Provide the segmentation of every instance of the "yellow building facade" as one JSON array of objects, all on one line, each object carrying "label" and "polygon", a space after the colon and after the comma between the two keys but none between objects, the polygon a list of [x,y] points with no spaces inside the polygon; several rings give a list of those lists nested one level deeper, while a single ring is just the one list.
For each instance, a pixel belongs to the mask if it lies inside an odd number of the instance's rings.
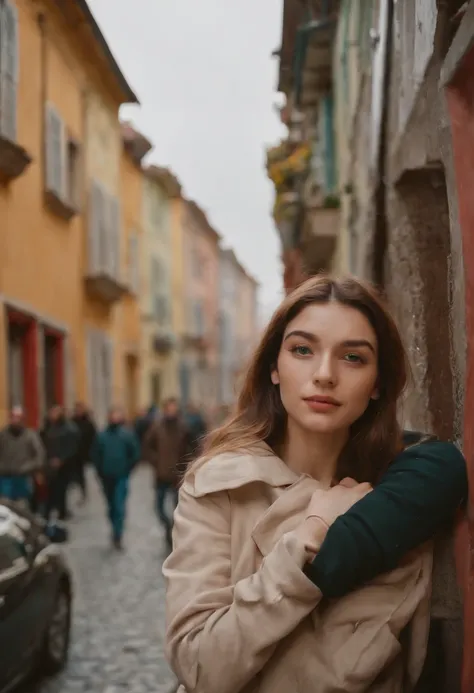
[{"label": "yellow building facade", "polygon": [[175,313],[176,305],[175,292],[183,275],[175,272],[175,246],[174,229],[176,210],[175,201],[180,195],[180,186],[176,178],[166,169],[154,166],[144,169],[143,192],[143,251],[141,303],[141,340],[140,359],[142,364],[140,382],[140,402],[142,407],[158,406],[168,397],[179,397],[180,392],[179,373],[179,342],[175,331],[176,321]]},{"label": "yellow building facade", "polygon": [[30,425],[38,425],[48,406],[57,401],[70,407],[76,397],[92,403],[99,419],[104,420],[107,406],[113,401],[114,343],[117,333],[118,305],[128,291],[121,275],[120,181],[122,142],[118,114],[120,104],[137,101],[115,62],[85,2],[65,0],[60,4],[43,0],[5,0],[1,14],[9,58],[0,69],[1,102],[7,105],[0,118],[0,422],[4,422],[9,405],[19,403],[25,405]]}]

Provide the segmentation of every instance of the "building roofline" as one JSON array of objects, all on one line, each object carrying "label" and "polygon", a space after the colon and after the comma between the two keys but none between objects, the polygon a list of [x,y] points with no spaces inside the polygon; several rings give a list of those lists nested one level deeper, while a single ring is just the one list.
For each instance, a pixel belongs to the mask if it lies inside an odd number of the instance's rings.
[{"label": "building roofline", "polygon": [[145,176],[161,185],[170,198],[178,198],[182,197],[182,186],[178,178],[174,175],[170,169],[152,164],[142,169]]},{"label": "building roofline", "polygon": [[202,228],[215,238],[219,242],[222,238],[222,237],[211,224],[205,212],[195,201],[187,199],[186,202],[188,208]]},{"label": "building roofline", "polygon": [[241,273],[253,283],[257,288],[260,284],[248,271],[245,267],[239,260],[236,254],[234,249],[228,246],[221,248],[221,253],[231,258]]},{"label": "building roofline", "polygon": [[[125,98],[124,103],[135,104],[139,104],[138,98],[132,89],[118,64],[88,4],[87,0],[72,0],[82,13],[93,34],[98,46],[102,52],[104,57],[116,79],[117,83]],[[64,11],[67,0],[56,0],[56,5]]]},{"label": "building roofline", "polygon": [[120,125],[123,147],[125,151],[131,158],[136,165],[141,166],[142,159],[153,149],[153,145],[151,141],[140,132],[128,121],[121,121]]}]

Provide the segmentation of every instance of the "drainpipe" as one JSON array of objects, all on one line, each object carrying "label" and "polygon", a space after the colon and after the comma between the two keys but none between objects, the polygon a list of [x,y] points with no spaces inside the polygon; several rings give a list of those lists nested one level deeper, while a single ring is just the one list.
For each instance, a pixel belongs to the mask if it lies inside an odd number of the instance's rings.
[{"label": "drainpipe", "polygon": [[373,280],[381,289],[385,288],[386,275],[385,271],[386,253],[388,241],[388,230],[386,204],[387,186],[386,182],[387,170],[387,143],[390,102],[390,80],[392,61],[392,51],[394,4],[393,0],[382,0],[386,6],[385,10],[387,14],[385,36],[380,36],[377,40],[385,42],[385,57],[383,69],[382,97],[378,152],[376,164],[375,211],[374,247],[371,267]]},{"label": "drainpipe", "polygon": [[41,178],[44,191],[46,185],[46,107],[48,96],[48,62],[47,39],[47,24],[45,15],[42,13],[37,14],[37,22],[40,34],[40,117],[41,127],[42,149],[42,165]]}]

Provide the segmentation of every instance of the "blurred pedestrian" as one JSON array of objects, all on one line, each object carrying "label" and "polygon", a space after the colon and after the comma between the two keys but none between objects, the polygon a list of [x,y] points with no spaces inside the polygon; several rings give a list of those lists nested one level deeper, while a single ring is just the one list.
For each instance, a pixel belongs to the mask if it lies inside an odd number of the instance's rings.
[{"label": "blurred pedestrian", "polygon": [[197,458],[201,454],[203,441],[207,433],[207,425],[204,417],[199,407],[192,403],[189,403],[186,409],[185,420],[187,427],[189,431],[193,458]]},{"label": "blurred pedestrian", "polygon": [[162,416],[153,423],[146,435],[144,441],[144,457],[151,465],[154,471],[156,496],[156,510],[159,520],[164,528],[167,546],[171,549],[172,539],[172,515],[166,511],[167,500],[170,499],[175,507],[177,501],[178,485],[192,454],[193,449],[192,445],[193,439],[187,426],[179,411],[179,405],[176,398],[170,398],[163,403]]},{"label": "blurred pedestrian", "polygon": [[75,406],[74,414],[72,419],[79,431],[79,442],[77,455],[74,462],[73,481],[78,484],[82,494],[82,500],[84,504],[87,499],[87,484],[85,471],[87,463],[90,461],[91,448],[97,433],[96,427],[88,410],[84,403],[78,401]]},{"label": "blurred pedestrian", "polygon": [[46,504],[46,520],[50,521],[52,513],[56,512],[59,520],[63,521],[71,517],[67,505],[67,499],[68,489],[73,477],[75,461],[78,453],[80,437],[79,429],[73,422],[67,419],[63,407],[59,405],[54,405],[49,409],[47,420],[41,434],[46,453],[48,496]]},{"label": "blurred pedestrian", "polygon": [[45,452],[40,438],[36,431],[26,427],[23,408],[15,405],[10,411],[9,422],[0,432],[0,498],[5,498],[14,501],[21,500],[30,503],[32,498],[34,477],[39,482],[44,470],[45,458]]},{"label": "blurred pedestrian", "polygon": [[122,542],[126,516],[126,508],[129,486],[129,478],[132,471],[139,460],[140,453],[138,440],[134,432],[124,424],[125,417],[121,408],[115,407],[110,410],[107,428],[98,434],[92,446],[91,459],[95,467],[102,486],[107,505],[108,513],[112,531],[112,545],[118,550],[123,548]]},{"label": "blurred pedestrian", "polygon": [[151,423],[149,413],[149,409],[143,406],[140,410],[134,422],[135,433],[138,439],[141,445],[149,427]]}]

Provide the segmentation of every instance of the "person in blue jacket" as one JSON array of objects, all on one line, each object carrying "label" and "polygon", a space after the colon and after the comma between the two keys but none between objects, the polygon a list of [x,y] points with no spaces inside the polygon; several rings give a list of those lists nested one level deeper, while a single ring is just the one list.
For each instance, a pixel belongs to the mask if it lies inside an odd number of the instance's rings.
[{"label": "person in blue jacket", "polygon": [[96,438],[91,451],[91,458],[101,482],[108,508],[108,515],[112,530],[112,545],[118,550],[122,549],[122,539],[124,530],[130,474],[140,458],[140,448],[138,440],[134,432],[123,424],[125,419],[123,411],[119,407],[115,407],[110,410],[108,425]]}]

